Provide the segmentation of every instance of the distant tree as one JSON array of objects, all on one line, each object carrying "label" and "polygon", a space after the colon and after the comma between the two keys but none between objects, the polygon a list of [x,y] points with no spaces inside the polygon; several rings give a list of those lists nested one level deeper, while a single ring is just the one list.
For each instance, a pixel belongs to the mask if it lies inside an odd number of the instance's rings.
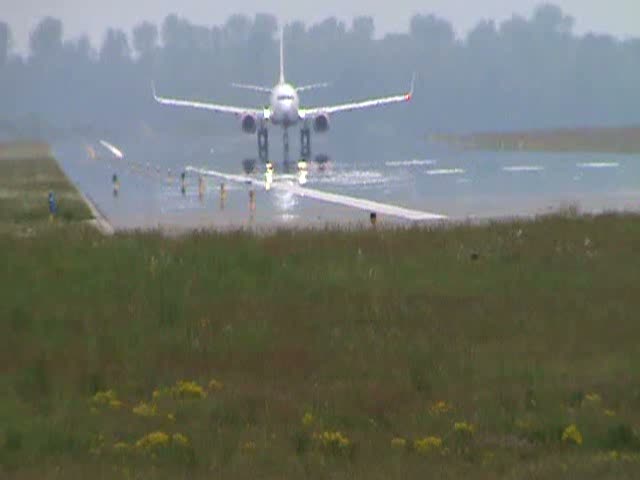
[{"label": "distant tree", "polygon": [[499,44],[499,35],[494,21],[481,21],[470,31],[466,39],[466,43],[468,48],[477,54],[482,55],[490,54],[495,52]]},{"label": "distant tree", "polygon": [[332,43],[337,41],[343,37],[346,31],[345,23],[337,20],[335,17],[330,17],[318,23],[313,25],[309,28],[309,34],[313,40],[314,36],[317,39],[323,38],[327,41]]},{"label": "distant tree", "polygon": [[146,57],[154,52],[158,45],[159,34],[157,26],[149,22],[143,22],[135,27],[133,30],[133,46],[136,53],[139,57]]},{"label": "distant tree", "polygon": [[254,19],[249,35],[249,39],[248,46],[249,54],[256,66],[257,73],[263,73],[257,77],[261,82],[266,81],[268,76],[271,81],[273,77],[272,65],[277,63],[275,55],[274,41],[278,31],[278,23],[276,17],[268,14],[257,14]]},{"label": "distant tree", "polygon": [[75,50],[78,56],[84,60],[88,62],[93,61],[96,57],[96,53],[91,43],[91,41],[87,35],[83,35],[75,41]]},{"label": "distant tree", "polygon": [[227,47],[233,47],[237,48],[246,46],[250,35],[252,24],[251,20],[247,16],[235,14],[231,16],[224,25],[224,33]]},{"label": "distant tree", "polygon": [[120,30],[109,29],[106,34],[105,39],[101,48],[99,56],[101,63],[111,65],[116,65],[125,63],[129,61],[131,53],[126,33]]},{"label": "distant tree", "polygon": [[451,47],[455,40],[455,35],[452,25],[447,21],[439,18],[433,15],[423,16],[425,15],[416,15],[411,19],[410,26],[410,33],[413,38],[420,43],[420,47],[432,50],[440,50],[445,51]]},{"label": "distant tree", "polygon": [[10,50],[11,46],[11,32],[10,28],[8,24],[4,22],[0,22],[0,67],[6,64]]},{"label": "distant tree", "polygon": [[276,33],[278,32],[278,22],[276,17],[270,14],[259,13],[261,14],[256,14],[250,33],[252,40],[267,40],[271,41]]},{"label": "distant tree", "polygon": [[51,17],[47,17],[39,23],[31,34],[29,42],[31,54],[36,60],[41,60],[50,59],[62,52],[63,42],[63,26],[60,20]]},{"label": "distant tree", "polygon": [[354,18],[351,29],[352,33],[357,41],[368,41],[372,40],[375,32],[374,19],[369,16],[361,16]]},{"label": "distant tree", "polygon": [[564,35],[571,34],[575,23],[573,17],[565,15],[561,8],[550,4],[543,4],[536,8],[532,21],[533,25],[540,31],[547,34],[560,34]]}]

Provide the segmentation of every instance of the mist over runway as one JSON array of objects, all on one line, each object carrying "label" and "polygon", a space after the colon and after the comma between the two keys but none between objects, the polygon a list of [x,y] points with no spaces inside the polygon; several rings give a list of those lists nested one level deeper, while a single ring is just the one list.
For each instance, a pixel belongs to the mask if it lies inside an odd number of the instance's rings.
[{"label": "mist over runway", "polygon": [[[571,206],[593,213],[611,210],[637,210],[640,203],[640,164],[638,156],[607,154],[560,154],[513,152],[483,152],[455,151],[417,141],[411,145],[373,139],[358,142],[359,153],[332,144],[330,137],[316,142],[315,154],[325,154],[331,159],[324,172],[310,164],[307,187],[336,195],[346,195],[381,203],[444,215],[453,221],[499,218],[542,214]],[[95,203],[117,229],[150,228],[220,228],[310,226],[369,224],[368,212],[299,196],[287,191],[255,188],[255,211],[250,210],[249,186],[225,182],[226,195],[221,209],[220,180],[205,177],[204,197],[200,198],[198,175],[186,174],[186,194],[181,193],[180,175],[188,165],[233,174],[242,174],[242,160],[255,157],[255,138],[237,135],[230,137],[203,137],[196,139],[183,137],[123,138],[68,140],[54,145],[54,152],[67,174]],[[275,176],[284,174],[281,153],[274,149]],[[398,223],[396,218],[379,214],[380,225]],[[116,173],[121,186],[117,197],[113,194],[112,177]],[[290,179],[295,183],[296,165],[291,161]],[[121,159],[105,143],[123,153]],[[96,151],[95,159],[88,154],[88,147]],[[257,165],[258,171],[264,171],[264,166]]]}]

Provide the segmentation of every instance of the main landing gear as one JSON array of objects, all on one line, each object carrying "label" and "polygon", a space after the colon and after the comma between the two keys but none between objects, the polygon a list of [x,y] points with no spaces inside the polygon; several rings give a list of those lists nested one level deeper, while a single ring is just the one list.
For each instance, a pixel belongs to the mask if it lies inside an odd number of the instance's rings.
[{"label": "main landing gear", "polygon": [[310,159],[311,153],[311,133],[309,127],[303,127],[300,132],[300,140],[301,158],[306,161]]},{"label": "main landing gear", "polygon": [[[299,183],[302,184],[306,183],[307,175],[307,163],[311,156],[311,132],[309,127],[303,127],[300,131],[300,160],[298,163]],[[267,128],[264,126],[259,128],[257,133],[258,147],[258,154],[260,162],[266,165],[266,175],[267,188],[268,190],[273,179],[273,166],[269,160],[269,137]],[[287,127],[283,131],[283,141],[284,163],[288,165],[289,159],[290,146],[289,139],[289,133]]]},{"label": "main landing gear", "polygon": [[267,128],[261,127],[258,131],[258,152],[259,158],[262,163],[268,163],[269,159],[268,133]]},{"label": "main landing gear", "polygon": [[[258,131],[257,135],[258,143],[258,154],[259,158],[262,163],[269,163],[269,140],[268,129],[265,127],[261,127]],[[300,130],[300,158],[308,162],[311,156],[311,130],[307,127],[305,127]],[[283,134],[283,146],[285,161],[288,161],[290,146],[288,129],[284,129]]]}]

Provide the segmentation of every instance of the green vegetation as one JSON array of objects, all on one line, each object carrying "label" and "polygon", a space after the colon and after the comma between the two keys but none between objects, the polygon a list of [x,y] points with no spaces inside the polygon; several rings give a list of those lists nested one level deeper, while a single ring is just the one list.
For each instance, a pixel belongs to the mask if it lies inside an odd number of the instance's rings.
[{"label": "green vegetation", "polygon": [[430,229],[304,232],[279,232],[264,237],[243,233],[199,233],[173,239],[153,233],[102,236],[90,229],[54,229],[26,239],[0,235],[0,251],[5,252],[0,270],[0,427],[0,474],[13,478],[536,478],[637,478],[640,473],[640,363],[638,310],[640,218],[633,216],[578,217],[567,214],[532,221]]},{"label": "green vegetation", "polygon": [[[92,219],[91,213],[73,185],[69,182],[46,146],[37,144],[26,143],[24,144],[0,144],[0,234],[11,233],[24,235],[33,234],[44,229],[50,229],[58,224]],[[58,215],[54,222],[49,222],[48,195],[49,191],[54,191],[58,205]]]},{"label": "green vegetation", "polygon": [[431,140],[466,149],[499,150],[514,151],[518,150],[552,152],[587,152],[633,154],[640,153],[640,127],[627,127],[625,128],[592,128],[548,130],[502,133],[482,133],[463,135],[432,135]]}]

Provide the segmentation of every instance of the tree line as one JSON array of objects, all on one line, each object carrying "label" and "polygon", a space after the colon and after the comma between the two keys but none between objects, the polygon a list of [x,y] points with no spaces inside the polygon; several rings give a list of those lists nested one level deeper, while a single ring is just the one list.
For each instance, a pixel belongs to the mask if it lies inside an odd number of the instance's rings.
[{"label": "tree line", "polygon": [[[576,35],[573,18],[554,5],[540,5],[530,18],[515,16],[503,22],[481,21],[463,38],[457,38],[450,22],[430,14],[412,16],[408,31],[376,38],[374,20],[365,16],[356,18],[348,25],[332,17],[310,25],[297,21],[284,25],[287,79],[298,84],[331,81],[331,88],[303,94],[303,104],[315,105],[401,92],[407,88],[413,71],[417,73],[416,93],[411,107],[390,107],[383,113],[354,113],[348,121],[338,120],[349,135],[371,129],[391,135],[422,135],[428,132],[454,132],[640,124],[640,39],[623,40],[608,35],[594,34]],[[51,125],[61,130],[103,129],[137,133],[146,129],[181,129],[194,134],[229,131],[239,127],[200,112],[166,111],[154,103],[149,89],[152,79],[162,94],[250,106],[267,102],[259,94],[231,89],[231,82],[271,85],[277,80],[279,21],[268,14],[231,16],[223,25],[198,25],[174,14],[166,17],[161,25],[143,21],[129,33],[117,28],[108,29],[100,45],[93,45],[87,35],[65,41],[63,22],[54,18],[44,18],[31,32],[27,54],[13,52],[10,25],[0,21],[0,130],[9,136],[20,133],[20,125]]]}]

